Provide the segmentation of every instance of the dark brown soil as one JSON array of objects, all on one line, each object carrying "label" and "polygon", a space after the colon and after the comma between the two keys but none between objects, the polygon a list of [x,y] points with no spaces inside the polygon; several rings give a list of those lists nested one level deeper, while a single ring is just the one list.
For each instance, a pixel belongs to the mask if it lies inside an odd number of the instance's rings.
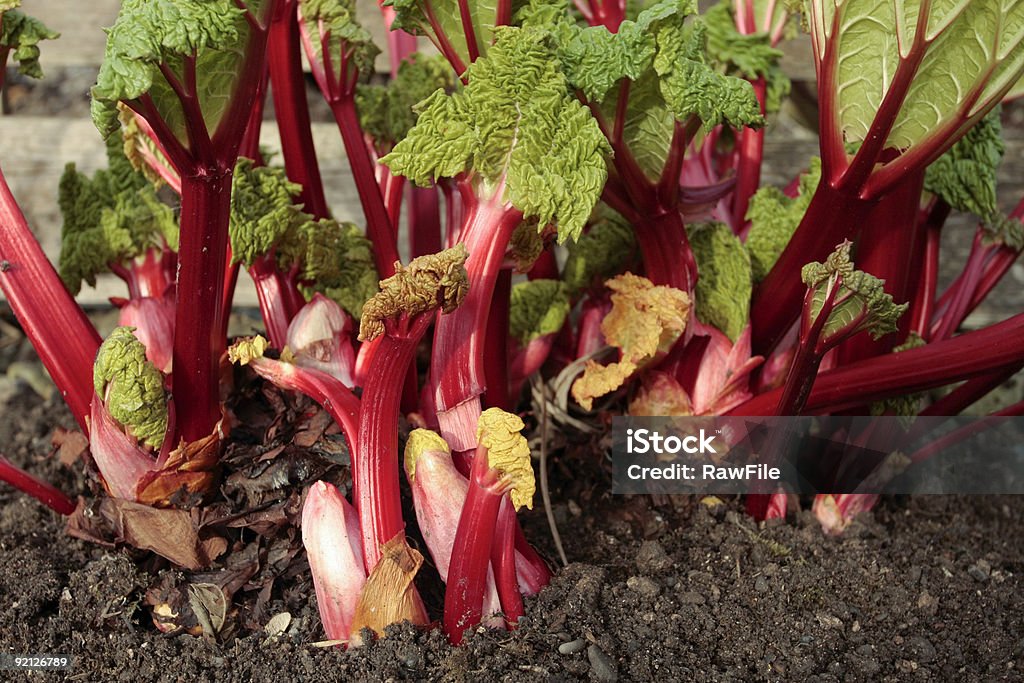
[{"label": "dark brown soil", "polygon": [[[158,632],[143,604],[144,593],[161,578],[147,572],[153,558],[67,538],[60,518],[22,495],[0,488],[0,652],[16,654],[71,654],[76,660],[72,672],[23,674],[21,680],[133,681],[544,680],[751,680],[808,681],[944,680],[967,681],[1024,680],[1019,668],[1024,664],[1024,498],[936,497],[886,501],[840,539],[826,538],[807,514],[783,524],[760,529],[741,514],[735,501],[711,508],[696,503],[610,496],[606,471],[595,458],[587,462],[566,457],[553,463],[555,510],[572,564],[557,573],[551,586],[528,602],[527,618],[518,632],[478,632],[463,648],[449,648],[440,632],[397,627],[385,640],[351,652],[311,646],[322,637],[307,568],[278,581],[265,613],[291,612],[287,634],[270,640],[261,632],[220,642]],[[22,389],[0,409],[0,451],[70,491],[83,491],[83,465],[63,466],[50,456],[53,425],[73,426],[65,410]],[[527,534],[553,555],[542,512],[526,517]]]}]

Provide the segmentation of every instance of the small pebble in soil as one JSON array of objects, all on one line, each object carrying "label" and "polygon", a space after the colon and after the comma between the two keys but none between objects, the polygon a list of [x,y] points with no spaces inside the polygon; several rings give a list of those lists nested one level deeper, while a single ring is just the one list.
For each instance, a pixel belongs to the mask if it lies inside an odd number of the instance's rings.
[{"label": "small pebble in soil", "polygon": [[636,557],[637,567],[642,570],[653,572],[659,572],[668,569],[672,564],[672,560],[667,554],[662,545],[658,541],[650,540],[642,543]]},{"label": "small pebble in soil", "polygon": [[645,597],[652,598],[657,596],[660,591],[660,586],[651,578],[643,576],[632,576],[627,579],[627,587]]},{"label": "small pebble in soil", "polygon": [[587,655],[596,679],[602,683],[615,683],[618,679],[617,667],[611,659],[601,648],[596,645],[590,645],[587,650]]},{"label": "small pebble in soil", "polygon": [[987,561],[983,560],[979,560],[968,568],[968,574],[977,581],[984,582],[988,580],[991,572],[991,566]]},{"label": "small pebble in soil", "polygon": [[685,591],[687,592],[680,593],[678,598],[680,603],[692,605],[701,605],[705,603],[705,598],[699,593],[692,591]]},{"label": "small pebble in soil", "polygon": [[754,586],[754,590],[759,593],[767,592],[769,588],[767,580],[764,576],[757,576],[755,580]]},{"label": "small pebble in soil", "polygon": [[575,654],[582,651],[587,645],[587,641],[583,638],[563,643],[558,646],[558,652],[564,655]]},{"label": "small pebble in soil", "polygon": [[937,652],[934,646],[927,638],[920,636],[913,636],[906,639],[904,645],[906,653],[912,656],[913,661],[923,664],[929,663],[935,660]]}]

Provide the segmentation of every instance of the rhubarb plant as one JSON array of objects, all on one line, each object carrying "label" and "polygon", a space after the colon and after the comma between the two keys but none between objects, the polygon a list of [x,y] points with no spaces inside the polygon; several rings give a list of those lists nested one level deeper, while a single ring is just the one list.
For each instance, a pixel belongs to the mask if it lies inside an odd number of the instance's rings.
[{"label": "rhubarb plant", "polygon": [[[912,417],[960,414],[1024,367],[1024,313],[969,332],[964,324],[1011,269],[1024,247],[1024,200],[1006,212],[994,182],[1004,153],[998,107],[1024,76],[1024,3],[988,0],[966,3],[808,2],[804,12],[818,76],[820,152],[785,188],[762,186],[765,124],[779,115],[788,88],[779,43],[797,34],[793,3],[740,1],[719,4],[700,16],[695,2],[395,0],[384,4],[390,78],[374,72],[378,52],[349,0],[126,0],[112,29],[93,97],[94,120],[107,137],[108,167],[88,177],[69,166],[59,189],[64,235],[58,273],[44,255],[0,175],[0,288],[85,433],[104,493],[82,504],[0,458],[0,478],[71,518],[77,533],[100,518],[120,524],[112,535],[192,569],[209,566],[228,547],[199,537],[220,523],[301,532],[327,638],[351,645],[401,619],[425,626],[442,608],[420,598],[417,532],[446,586],[441,626],[455,644],[477,625],[513,628],[552,574],[519,527],[517,511],[533,504],[534,468],[528,439],[535,424],[601,435],[614,415],[714,415],[881,414],[907,417],[886,439],[913,437]],[[278,414],[327,420],[311,403],[287,394],[304,394],[329,414],[349,452],[302,471],[302,519],[225,512],[218,476],[261,470],[281,452],[269,447],[252,464],[224,445],[245,443],[254,403],[271,403]],[[313,140],[302,53],[338,127],[363,215],[355,224],[333,219]],[[73,295],[108,270],[126,282],[118,327],[103,343]],[[0,53],[38,76],[38,42],[54,34],[3,2]],[[244,266],[255,282],[264,328],[249,338],[228,339],[226,324],[238,271]],[[969,213],[979,222],[967,257],[944,290],[939,268],[951,265],[942,235],[952,213]],[[811,508],[829,532],[839,532],[876,497],[838,494],[817,497]],[[132,535],[134,515],[177,519],[197,540],[185,553],[165,533],[159,544]],[[259,146],[268,81],[280,134],[281,168]],[[784,516],[796,498],[772,491],[747,497],[747,510],[757,517]],[[404,512],[400,475],[403,461],[415,515]],[[420,55],[410,34],[427,37],[440,55]],[[908,456],[923,460],[943,448],[941,439]],[[407,229],[409,259],[400,259],[400,230]],[[289,428],[276,419],[266,439]]]}]

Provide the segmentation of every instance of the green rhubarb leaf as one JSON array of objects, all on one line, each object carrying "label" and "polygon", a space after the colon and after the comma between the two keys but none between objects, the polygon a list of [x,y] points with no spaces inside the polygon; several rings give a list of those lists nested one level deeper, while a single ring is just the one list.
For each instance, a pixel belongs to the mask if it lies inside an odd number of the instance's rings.
[{"label": "green rhubarb leaf", "polygon": [[851,242],[845,240],[823,263],[813,262],[804,266],[801,272],[802,281],[812,292],[811,301],[805,314],[808,318],[807,328],[814,325],[831,293],[837,288],[828,317],[822,329],[818,346],[827,350],[847,338],[862,331],[868,331],[874,339],[897,331],[899,318],[908,309],[909,304],[895,304],[891,296],[884,291],[884,281],[862,271],[855,270],[850,257]]},{"label": "green rhubarb leaf", "polygon": [[186,59],[195,58],[195,91],[207,132],[213,136],[222,120],[240,77],[251,30],[246,17],[250,11],[257,21],[265,22],[266,9],[273,3],[250,0],[243,10],[235,0],[124,0],[115,23],[108,31],[105,53],[96,84],[92,90],[94,123],[106,135],[117,127],[117,101],[131,102],[148,93],[163,122],[184,146],[189,144],[182,106],[160,69],[162,65],[170,70],[177,81],[184,82]]},{"label": "green rhubarb leaf", "polygon": [[511,292],[509,334],[523,346],[540,337],[556,333],[560,330],[571,310],[571,306],[568,290],[561,281],[548,279],[537,279],[515,284]]},{"label": "green rhubarb leaf", "polygon": [[799,183],[799,195],[795,198],[789,198],[778,189],[770,186],[761,188],[753,197],[746,217],[751,223],[746,245],[751,257],[752,272],[755,282],[765,278],[785,248],[806,212],[820,179],[821,167],[820,159],[816,157],[811,159],[810,170],[801,176]]},{"label": "green rhubarb leaf", "polygon": [[657,32],[658,52],[654,62],[654,69],[661,79],[661,92],[673,115],[680,121],[694,115],[700,119],[706,132],[721,124],[727,124],[733,127],[761,127],[764,123],[759,104],[750,83],[742,79],[718,73],[708,64],[705,51],[706,29],[702,22],[691,25],[669,25]]},{"label": "green rhubarb leaf", "polygon": [[688,226],[688,235],[697,263],[699,275],[695,292],[695,312],[700,320],[717,328],[735,342],[748,323],[752,286],[751,262],[749,254],[730,228],[720,222]]},{"label": "green rhubarb leaf", "polygon": [[21,3],[6,3],[6,6],[0,6],[0,49],[8,51],[18,63],[20,73],[33,78],[42,78],[43,74],[39,62],[40,50],[38,46],[42,40],[50,40],[58,38],[60,34],[47,28],[42,22],[15,9]]},{"label": "green rhubarb leaf", "polygon": [[944,154],[926,169],[924,189],[941,196],[949,205],[958,210],[972,213],[984,219],[995,214],[998,209],[996,198],[996,172],[1006,148],[1001,136],[1000,108],[996,107],[971,129]]},{"label": "green rhubarb leaf", "polygon": [[822,100],[832,99],[845,143],[863,143],[881,105],[892,86],[901,60],[920,59],[905,99],[888,132],[885,147],[904,150],[928,140],[937,155],[949,147],[965,130],[964,124],[981,117],[997,104],[1024,72],[1024,4],[1016,0],[986,0],[927,2],[915,1],[894,3],[883,0],[810,0],[811,31],[819,62],[824,58],[826,47],[831,44],[836,58],[832,92],[822,93]]},{"label": "green rhubarb leaf", "polygon": [[289,181],[283,169],[264,166],[256,166],[252,160],[243,158],[237,162],[233,178],[229,231],[233,263],[242,263],[248,268],[258,259],[268,254],[284,239],[295,236],[296,231],[310,219],[293,200],[301,193],[301,187]]},{"label": "green rhubarb leaf", "polygon": [[448,63],[440,56],[426,56],[416,53],[400,64],[396,78],[385,85],[360,85],[357,91],[357,102],[361,126],[364,132],[372,137],[379,149],[388,149],[405,137],[416,122],[414,106],[438,89],[451,90],[457,80]]},{"label": "green rhubarb leaf", "polygon": [[[766,33],[742,34],[737,30],[731,3],[720,2],[701,16],[707,27],[707,52],[714,61],[726,67],[727,73],[751,80],[761,77],[765,78],[766,86],[765,110],[770,114],[780,110],[782,100],[790,93],[791,83],[778,64],[783,52],[771,46],[771,37]],[[785,12],[784,8],[778,5],[775,13]]]},{"label": "green rhubarb leaf", "polygon": [[600,204],[594,221],[589,230],[574,243],[567,245],[568,256],[562,271],[562,277],[572,298],[580,296],[584,291],[619,273],[634,258],[636,251],[635,235],[629,223],[618,214]]},{"label": "green rhubarb leaf", "polygon": [[772,67],[777,65],[783,53],[772,46],[769,35],[763,32],[748,34],[741,33],[737,30],[731,3],[719,2],[701,16],[707,28],[707,52],[711,58],[737,74],[749,79],[765,76]]},{"label": "green rhubarb leaf", "polygon": [[91,178],[77,171],[73,163],[67,165],[60,181],[58,201],[63,220],[59,268],[61,277],[72,293],[78,294],[83,281],[93,286],[99,274],[109,271],[112,264],[126,264],[150,249],[161,249],[166,246],[175,251],[178,245],[178,226],[173,210],[161,202],[144,176],[134,170],[124,155],[120,136],[111,136],[107,142],[108,169],[99,170]]},{"label": "green rhubarb leaf", "polygon": [[381,160],[394,172],[426,186],[436,179],[470,172],[481,198],[494,197],[520,210],[526,218],[536,218],[540,229],[551,223],[557,227],[559,243],[579,235],[601,193],[607,174],[605,158],[609,146],[588,109],[570,94],[566,81],[541,31],[504,27],[495,30],[496,41],[485,58],[478,59],[467,71],[468,85],[449,96],[439,89],[420,105],[420,117],[408,136]]},{"label": "green rhubarb leaf", "polygon": [[94,389],[113,417],[139,441],[157,449],[163,442],[167,428],[168,408],[163,375],[146,357],[146,347],[133,335],[134,327],[117,327],[100,346],[94,365]]},{"label": "green rhubarb leaf", "polygon": [[[385,0],[383,5],[395,8],[396,16],[391,28],[404,30],[415,35],[428,36],[435,45],[439,45],[439,38],[426,14],[428,8],[442,35],[458,56],[464,66],[468,66],[471,62],[467,40],[467,32],[463,28],[460,0]],[[499,0],[465,0],[466,8],[471,18],[472,31],[480,57],[487,55],[494,42]]]},{"label": "green rhubarb leaf", "polygon": [[[370,33],[361,26],[356,19],[355,0],[299,0],[299,12],[310,36],[326,36],[326,46],[316,39],[311,41],[316,55],[321,58],[324,46],[330,58],[334,76],[340,83],[347,83],[352,77],[367,80],[374,74],[374,61],[381,50],[373,43]],[[347,60],[343,63],[339,57],[343,54],[347,55]],[[344,74],[340,73],[343,66],[350,70]]]},{"label": "green rhubarb leaf", "polygon": [[997,212],[988,217],[984,226],[985,232],[985,244],[990,245],[997,245],[1004,246],[1017,252],[1024,251],[1024,225],[1019,218],[1014,218]]},{"label": "green rhubarb leaf", "polygon": [[334,300],[357,320],[361,317],[364,304],[378,292],[378,274],[375,268],[371,243],[355,224],[327,219],[308,221],[300,229],[302,239],[295,242],[305,246],[304,254],[285,255],[293,261],[301,263],[300,279],[305,283],[304,289],[309,297],[315,292],[319,292]]}]

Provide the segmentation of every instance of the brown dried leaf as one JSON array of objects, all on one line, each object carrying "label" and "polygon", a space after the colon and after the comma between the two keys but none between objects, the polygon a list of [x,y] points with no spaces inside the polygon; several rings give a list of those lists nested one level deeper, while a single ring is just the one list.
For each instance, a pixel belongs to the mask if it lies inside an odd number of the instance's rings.
[{"label": "brown dried leaf", "polygon": [[212,561],[226,551],[228,544],[224,538],[207,534],[199,535],[198,524],[189,511],[174,509],[161,509],[121,499],[105,498],[99,502],[98,508],[90,514],[81,505],[69,520],[67,528],[69,535],[87,540],[109,544],[122,542],[143,550],[149,550],[186,569],[197,570],[209,566]]},{"label": "brown dried leaf", "polygon": [[65,466],[71,466],[79,460],[89,447],[89,439],[79,430],[66,430],[58,426],[52,434],[51,441],[53,447],[57,449],[57,457],[60,463]]},{"label": "brown dried leaf", "polygon": [[423,562],[423,556],[407,544],[404,533],[399,533],[382,547],[382,557],[370,574],[357,604],[352,623],[350,646],[362,645],[360,633],[363,628],[369,628],[382,637],[388,625],[408,620],[415,625],[428,625],[430,620],[414,583],[415,576]]}]

